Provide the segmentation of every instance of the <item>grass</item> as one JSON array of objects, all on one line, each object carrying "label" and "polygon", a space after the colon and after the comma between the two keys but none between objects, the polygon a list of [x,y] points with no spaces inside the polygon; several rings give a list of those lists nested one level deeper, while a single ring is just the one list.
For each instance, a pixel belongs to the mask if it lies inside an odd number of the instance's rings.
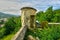
[{"label": "grass", "polygon": [[8,35],[4,37],[1,39],[0,40],[11,40],[13,38],[14,34],[9,34],[11,35]]}]

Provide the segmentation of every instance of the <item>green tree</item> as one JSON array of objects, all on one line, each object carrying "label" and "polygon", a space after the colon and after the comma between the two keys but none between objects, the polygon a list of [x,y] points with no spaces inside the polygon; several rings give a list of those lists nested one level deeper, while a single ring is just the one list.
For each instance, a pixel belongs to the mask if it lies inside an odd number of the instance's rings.
[{"label": "green tree", "polygon": [[48,8],[45,13],[46,15],[46,20],[49,22],[51,22],[51,20],[54,16],[54,15],[53,11],[52,6]]},{"label": "green tree", "polygon": [[39,11],[36,16],[36,19],[40,22],[47,20],[46,19],[45,13],[43,11]]},{"label": "green tree", "polygon": [[4,27],[5,27],[6,30],[4,31],[6,31],[5,34],[6,35],[7,35],[13,32],[14,30],[14,33],[18,31],[20,29],[21,25],[21,21],[20,17],[11,17],[13,18],[9,18],[7,22],[6,22]]}]

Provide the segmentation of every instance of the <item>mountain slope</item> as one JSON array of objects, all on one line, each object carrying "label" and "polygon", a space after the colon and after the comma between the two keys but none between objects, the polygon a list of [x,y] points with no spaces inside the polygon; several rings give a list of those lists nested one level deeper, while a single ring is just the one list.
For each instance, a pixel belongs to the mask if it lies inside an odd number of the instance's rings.
[{"label": "mountain slope", "polygon": [[0,12],[0,18],[7,18],[15,16],[16,15],[7,14]]}]

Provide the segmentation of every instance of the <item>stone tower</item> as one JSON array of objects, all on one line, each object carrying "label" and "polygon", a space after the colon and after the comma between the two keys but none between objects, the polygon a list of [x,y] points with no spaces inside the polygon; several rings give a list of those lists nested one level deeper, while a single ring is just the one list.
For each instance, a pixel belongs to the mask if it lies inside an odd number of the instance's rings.
[{"label": "stone tower", "polygon": [[21,18],[22,26],[25,26],[26,25],[30,28],[35,28],[36,17],[35,19],[36,12],[37,10],[31,7],[25,7],[21,8]]}]

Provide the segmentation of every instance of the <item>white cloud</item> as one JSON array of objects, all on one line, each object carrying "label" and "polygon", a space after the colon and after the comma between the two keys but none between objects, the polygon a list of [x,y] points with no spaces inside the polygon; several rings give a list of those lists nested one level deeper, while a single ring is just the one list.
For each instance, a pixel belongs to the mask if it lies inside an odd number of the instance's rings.
[{"label": "white cloud", "polygon": [[25,3],[27,2],[21,3],[10,1],[5,1],[7,0],[3,1],[5,0],[0,0],[0,10],[1,12],[12,13],[10,14],[14,13],[12,14],[18,14],[16,13],[20,14],[19,11],[20,13],[20,8],[26,6],[32,6],[31,3]]},{"label": "white cloud", "polygon": [[0,0],[0,11],[3,12],[13,14],[20,14],[20,8],[25,6],[29,6],[30,8],[30,6],[35,8],[39,10],[45,10],[47,7],[52,6],[55,8],[59,7],[58,8],[60,7],[60,6],[57,5],[60,5],[60,0]]}]

